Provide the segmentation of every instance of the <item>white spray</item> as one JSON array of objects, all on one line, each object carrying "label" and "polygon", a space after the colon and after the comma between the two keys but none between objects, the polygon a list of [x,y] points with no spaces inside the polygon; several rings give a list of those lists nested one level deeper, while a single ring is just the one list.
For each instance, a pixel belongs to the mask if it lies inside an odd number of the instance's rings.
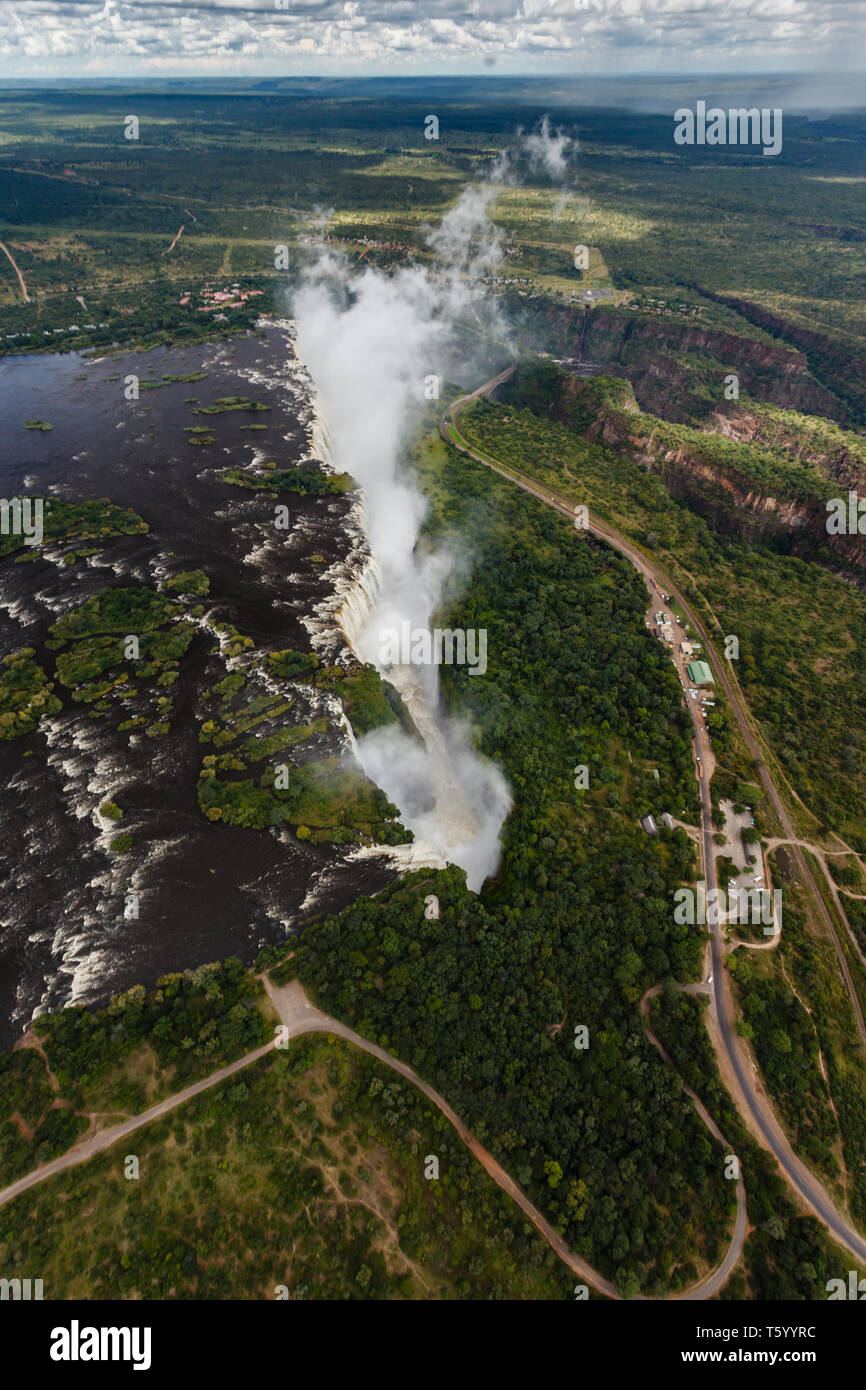
[{"label": "white spray", "polygon": [[[436,258],[434,269],[406,267],[389,276],[371,267],[352,280],[346,261],[331,254],[321,256],[294,299],[298,347],[318,390],[330,436],[334,463],[357,479],[364,493],[364,521],[376,582],[366,620],[348,636],[359,657],[374,664],[402,693],[424,745],[392,725],[359,739],[358,752],[365,771],[400,808],[404,823],[446,858],[466,868],[468,885],[477,891],[499,864],[499,833],[512,801],[500,771],[475,751],[465,726],[449,717],[440,704],[437,666],[382,666],[379,634],[408,621],[413,629],[429,629],[446,583],[460,567],[457,545],[434,552],[417,545],[426,501],[399,461],[423,398],[425,381],[442,373],[458,320],[478,319],[484,305],[481,276],[500,256],[499,237],[486,212],[496,183],[468,187],[428,239]],[[495,651],[488,657],[495,670]]]}]

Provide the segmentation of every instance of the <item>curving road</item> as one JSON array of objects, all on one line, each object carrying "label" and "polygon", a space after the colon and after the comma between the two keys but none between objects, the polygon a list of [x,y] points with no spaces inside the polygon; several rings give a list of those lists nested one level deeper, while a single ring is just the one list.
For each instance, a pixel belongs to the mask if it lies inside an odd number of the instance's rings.
[{"label": "curving road", "polygon": [[[285,1030],[283,1036],[267,1043],[174,1094],[127,1121],[102,1130],[55,1159],[47,1162],[0,1190],[0,1207],[47,1179],[93,1158],[144,1126],[150,1124],[273,1051],[277,1043],[317,1032],[338,1036],[381,1061],[421,1091],[451,1123],[460,1138],[492,1179],[518,1206],[559,1257],[581,1280],[615,1301],[621,1297],[616,1288],[585,1261],[572,1253],[569,1247],[496,1160],[470,1132],[450,1105],[410,1067],[340,1022],[311,1006],[298,980],[276,988],[265,974],[261,979]],[[712,1293],[698,1290],[714,1288],[712,1275],[685,1296],[708,1298]]]},{"label": "curving road", "polygon": [[[613,1300],[621,1298],[614,1286],[572,1251],[492,1155],[476,1139],[449,1104],[408,1066],[349,1028],[311,1006],[297,980],[277,989],[265,975],[262,980],[289,1038],[317,1031],[339,1036],[378,1059],[418,1088],[447,1118],[462,1141],[492,1179],[511,1198],[568,1268],[587,1284]],[[735,1078],[734,1090],[795,1189],[837,1238],[862,1259],[866,1260],[866,1242],[839,1214],[822,1186],[796,1157],[739,1048],[733,1032],[733,1008],[723,964],[724,940],[721,925],[715,924],[710,941],[713,975],[710,1012]],[[47,1178],[82,1163],[266,1055],[275,1045],[271,1041],[121,1124],[96,1133],[60,1157],[42,1165],[0,1191],[0,1207]],[[460,437],[452,438],[459,410],[472,398],[489,393],[513,374],[513,365],[470,395],[459,398],[442,418],[440,429],[446,441],[573,520],[573,505],[527,478],[472,450]],[[737,1214],[731,1243],[720,1266],[690,1288],[670,1297],[681,1300],[706,1300],[722,1289],[741,1254],[748,1224],[743,1181],[737,1183]],[[711,648],[702,628],[667,577],[613,527],[590,519],[589,530],[622,552],[642,574],[651,595],[662,584]],[[716,887],[708,779],[703,772],[710,755],[708,736],[694,706],[689,705],[701,760],[695,765],[701,789],[703,851],[707,888]],[[727,1142],[693,1090],[683,1085],[702,1120],[721,1143]],[[653,987],[640,1002],[648,1036],[669,1063],[670,1059],[648,1025],[648,1003],[660,987]],[[721,679],[734,709],[737,702]]]},{"label": "curving road", "polygon": [[[345,1025],[311,1005],[297,979],[282,987],[274,986],[266,974],[260,977],[284,1028],[284,1034],[210,1074],[127,1121],[94,1134],[58,1158],[44,1164],[0,1190],[0,1207],[30,1188],[105,1151],[140,1128],[150,1124],[268,1054],[277,1043],[317,1032],[338,1036],[371,1055],[410,1082],[430,1100],[449,1121],[463,1143],[503,1192],[511,1198],[566,1266],[585,1283],[614,1301],[622,1299],[615,1287],[584,1260],[572,1252],[564,1240],[526,1196],[495,1158],[483,1147],[444,1098],[418,1076],[413,1069]],[[742,1186],[739,1182],[737,1215],[732,1239],[723,1262],[701,1280],[671,1298],[698,1301],[709,1299],[724,1286],[741,1253],[746,1227],[746,1209]],[[705,1111],[702,1117],[715,1134],[719,1132]]]},{"label": "curving road", "polygon": [[849,849],[831,851],[823,849],[802,838],[794,840],[771,836],[764,841],[768,851],[778,847],[796,846],[811,853],[821,865],[827,885],[839,913],[840,919],[846,927],[851,945],[862,965],[866,968],[866,957],[851,927],[841,899],[842,895],[861,900],[866,899],[866,895],[853,893],[847,889],[838,887],[829,869],[827,862],[828,857],[851,855],[859,860],[859,855]]},{"label": "curving road", "polygon": [[[729,1085],[755,1133],[774,1155],[793,1189],[841,1244],[866,1263],[866,1241],[837,1208],[827,1190],[795,1154],[773,1110],[734,1027],[735,1015],[724,959],[724,926],[717,922],[709,928],[713,981],[708,1024]],[[459,414],[470,401],[490,394],[515,373],[516,362],[473,392],[457,398],[441,417],[440,432],[448,443],[574,521],[575,505],[524,475],[473,449],[458,433]],[[612,545],[636,567],[654,596],[660,589],[669,594],[703,641],[708,654],[714,650],[705,628],[666,573],[611,524],[590,518],[588,532]],[[796,841],[790,819],[763,758],[748,709],[737,684],[723,661],[715,660],[716,673],[748,747],[759,766],[761,780],[788,838]],[[692,701],[687,701],[694,728],[701,807],[701,835],[706,892],[718,888],[713,847],[709,778],[704,771],[711,753],[707,731]],[[829,912],[813,880],[799,845],[791,846],[805,884],[833,941],[855,1014],[860,1035],[866,1044],[866,1029],[846,957],[836,935]],[[679,671],[680,661],[675,652],[674,661]]]},{"label": "curving road", "polygon": [[172,251],[182,235],[185,228],[185,224],[182,224],[171,243],[161,254],[165,256]]},{"label": "curving road", "polygon": [[[709,1279],[678,1296],[683,1299],[706,1298],[713,1296],[708,1292],[697,1293],[697,1289],[706,1290],[711,1284],[713,1293],[721,1290],[741,1256],[747,1231],[747,1212],[744,1183],[741,1176],[737,1181],[737,1213],[733,1236],[723,1262]],[[645,1033],[651,1043],[656,1047],[664,1061],[680,1076],[676,1065],[650,1026],[650,1004],[652,999],[662,992],[662,985],[655,985],[646,991],[640,1001],[640,1009]],[[730,1150],[730,1145],[694,1090],[680,1077],[683,1090],[692,1102],[700,1118],[716,1140]],[[702,986],[683,986],[684,992],[699,994],[709,991]]]}]

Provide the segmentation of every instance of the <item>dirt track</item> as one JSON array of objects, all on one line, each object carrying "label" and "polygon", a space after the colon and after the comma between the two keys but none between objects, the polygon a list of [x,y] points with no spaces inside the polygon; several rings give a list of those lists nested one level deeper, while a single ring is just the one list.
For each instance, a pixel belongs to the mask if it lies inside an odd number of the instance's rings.
[{"label": "dirt track", "polygon": [[[316,1032],[338,1036],[372,1056],[409,1081],[430,1100],[449,1121],[460,1138],[495,1183],[519,1206],[523,1213],[561,1260],[581,1281],[612,1300],[621,1298],[615,1287],[572,1250],[497,1161],[470,1132],[450,1105],[409,1066],[310,1004],[298,980],[277,988],[263,975],[263,985],[285,1030],[283,1034],[123,1123],[98,1132],[56,1159],[44,1164],[0,1191],[0,1207],[48,1178],[80,1164],[110,1148],[123,1139],[272,1052],[276,1044]],[[706,1300],[722,1288],[740,1255],[746,1228],[745,1200],[739,1183],[737,1220],[730,1246],[721,1265],[690,1288],[671,1297],[680,1300]],[[710,1127],[718,1134],[708,1116]]]},{"label": "dirt track", "polygon": [[13,257],[11,252],[4,243],[0,240],[0,250],[3,251],[10,262],[18,278],[23,296],[24,302],[29,303],[31,302],[22,273]]}]

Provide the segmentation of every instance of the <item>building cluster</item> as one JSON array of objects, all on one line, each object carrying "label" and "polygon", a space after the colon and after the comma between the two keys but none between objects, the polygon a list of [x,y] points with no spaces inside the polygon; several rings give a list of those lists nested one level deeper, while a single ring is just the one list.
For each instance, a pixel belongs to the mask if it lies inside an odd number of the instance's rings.
[{"label": "building cluster", "polygon": [[396,242],[382,241],[365,236],[348,239],[354,244],[362,245],[370,249],[401,253],[406,252],[411,252],[417,250],[414,246]]},{"label": "building cluster", "polygon": [[570,301],[587,303],[591,303],[604,298],[612,297],[614,292],[611,288],[603,287],[604,288],[592,289],[588,288],[573,292],[569,296]]},{"label": "building cluster", "polygon": [[[673,648],[674,640],[673,626],[670,615],[663,610],[660,610],[654,613],[655,626],[652,627],[653,635],[657,637],[669,647]],[[668,596],[662,595],[664,599]]]},{"label": "building cluster", "polygon": [[[688,698],[698,703],[697,710],[705,721],[708,709],[714,707],[713,691],[714,677],[708,664],[701,656],[702,642],[683,636],[678,642],[680,654],[684,661],[688,684],[680,677],[680,682]],[[670,649],[673,657],[677,638],[676,627],[683,628],[683,617],[679,614],[673,615],[662,608],[647,615],[646,624],[659,639]],[[657,834],[658,827],[652,814],[641,818],[641,826],[647,834]],[[671,595],[663,592],[654,579],[653,586],[664,604],[670,603]],[[664,813],[661,819],[666,828],[673,828],[674,823],[668,812]],[[654,769],[654,774],[658,780],[658,773]]]},{"label": "building cluster", "polygon": [[482,278],[482,283],[487,286],[494,286],[499,287],[504,286],[527,287],[532,286],[532,280],[525,277],[501,276],[487,276]]},{"label": "building cluster", "polygon": [[[79,333],[86,330],[106,329],[110,326],[108,322],[88,323],[80,326],[74,324],[54,329],[43,329],[42,334],[47,337],[71,333]],[[30,338],[30,330],[23,330],[16,332],[4,334],[6,341],[13,341],[20,337]]]},{"label": "building cluster", "polygon": [[[241,307],[251,298],[261,296],[264,292],[260,290],[242,290],[238,282],[218,290],[206,285],[199,293],[201,298],[205,302],[196,306],[199,312],[218,313],[226,308]],[[179,301],[180,307],[189,307],[193,297],[193,293],[185,290]]]},{"label": "building cluster", "polygon": [[298,244],[309,245],[331,244],[363,246],[367,250],[376,250],[396,255],[415,254],[419,249],[415,244],[381,240],[366,235],[355,237],[344,237],[332,235],[321,235],[301,234],[296,237]]},{"label": "building cluster", "polygon": [[644,310],[666,316],[670,316],[677,313],[693,316],[699,316],[703,311],[704,306],[681,303],[668,307],[668,301],[661,299],[647,298],[634,300],[634,307],[640,310]]}]

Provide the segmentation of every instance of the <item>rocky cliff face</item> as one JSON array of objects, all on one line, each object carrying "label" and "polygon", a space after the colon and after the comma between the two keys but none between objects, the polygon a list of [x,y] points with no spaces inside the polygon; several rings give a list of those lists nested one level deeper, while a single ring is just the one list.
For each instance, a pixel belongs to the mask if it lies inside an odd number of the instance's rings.
[{"label": "rocky cliff face", "polygon": [[[826,333],[790,322],[763,306],[741,297],[717,294],[701,290],[706,297],[735,310],[746,320],[775,337],[783,338],[801,350],[814,377],[826,386],[832,383],[832,390],[843,404],[846,419],[858,425],[866,425],[866,355],[852,348],[851,343],[832,338]],[[831,414],[825,410],[817,413]]]},{"label": "rocky cliff face", "polygon": [[[684,420],[704,411],[706,398],[695,394],[695,376],[713,398],[724,400],[724,376],[731,372],[738,376],[740,392],[779,405],[842,420],[844,413],[839,401],[813,379],[803,355],[735,334],[689,325],[668,324],[642,315],[633,317],[623,328],[603,315],[591,316],[585,356],[601,362],[617,361],[633,384],[641,407],[664,418]],[[678,355],[708,359],[703,369],[698,363],[681,364]]]},{"label": "rocky cliff face", "polygon": [[[700,514],[717,533],[752,541],[764,541],[801,558],[816,561],[866,588],[866,535],[828,535],[826,506],[817,499],[763,489],[734,465],[701,459],[699,452],[685,443],[672,446],[645,424],[645,417],[605,407],[585,434],[615,449],[624,450],[645,467],[660,474],[670,495]],[[845,497],[850,489],[866,496],[866,471],[861,460],[844,448],[826,453],[806,449],[801,440],[796,443],[799,457],[807,458],[838,484],[838,495]],[[717,415],[714,422],[719,433],[743,442],[767,442],[763,420],[745,412]],[[584,385],[576,380],[569,392]]]},{"label": "rocky cliff face", "polygon": [[[702,430],[676,428],[640,411],[632,385],[623,379],[576,377],[560,370],[551,362],[540,362],[521,368],[502,396],[518,407],[528,406],[618,453],[626,453],[643,467],[660,475],[669,494],[702,516],[716,533],[771,546],[818,562],[866,588],[866,535],[828,535],[825,496],[847,497],[849,490],[866,497],[866,441],[827,425],[744,408],[731,401],[715,411]],[[710,433],[756,449],[756,461],[771,451],[779,464],[776,483],[762,483],[749,465],[748,453],[706,448]],[[814,473],[826,479],[827,487],[815,496]],[[797,464],[809,463],[810,484]],[[786,461],[790,461],[790,485],[786,485]]]},{"label": "rocky cliff face", "polygon": [[858,454],[843,438],[838,441],[821,441],[799,434],[780,420],[768,421],[766,417],[745,409],[733,408],[714,412],[710,428],[723,436],[740,442],[751,443],[782,450],[797,460],[809,462],[840,485],[841,489],[866,491],[866,438],[864,442],[863,452]]},{"label": "rocky cliff face", "polygon": [[724,402],[724,376],[731,371],[738,376],[740,392],[773,404],[842,421],[847,417],[844,403],[813,376],[804,353],[733,333],[626,310],[609,308],[587,309],[550,303],[525,310],[523,328],[526,341],[566,358],[576,358],[611,369],[611,374],[631,380],[641,409],[667,420],[682,423],[706,418],[716,402]]}]

